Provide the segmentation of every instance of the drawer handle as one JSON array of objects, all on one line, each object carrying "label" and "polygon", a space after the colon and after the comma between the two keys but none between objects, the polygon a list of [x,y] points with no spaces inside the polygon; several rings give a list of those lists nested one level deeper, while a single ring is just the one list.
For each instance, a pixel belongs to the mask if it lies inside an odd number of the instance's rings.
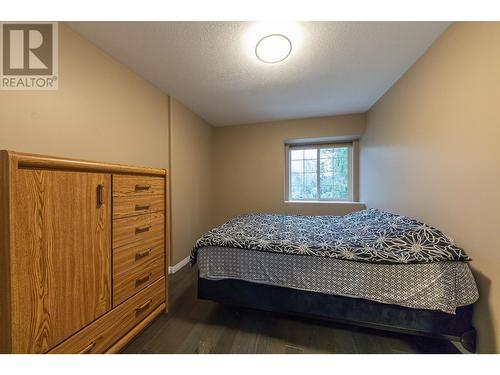
[{"label": "drawer handle", "polygon": [[91,352],[94,348],[96,346],[96,342],[94,341],[88,345],[88,346],[81,350],[78,354],[87,354],[91,353]]},{"label": "drawer handle", "polygon": [[146,190],[146,191],[150,189],[151,186],[149,185],[144,185],[136,184],[135,187],[135,191],[142,191]]},{"label": "drawer handle", "polygon": [[152,303],[152,299],[149,300],[143,304],[139,306],[135,309],[137,314],[141,313],[143,311],[148,308],[151,304]]},{"label": "drawer handle", "polygon": [[149,226],[136,227],[135,230],[136,234],[147,232],[150,230],[151,226],[152,225],[147,225]]},{"label": "drawer handle", "polygon": [[145,257],[149,256],[152,250],[153,249],[146,249],[148,250],[141,251],[136,253],[135,258],[137,260],[141,259]]},{"label": "drawer handle", "polygon": [[104,185],[102,184],[98,184],[97,187],[96,191],[97,199],[97,207],[99,208],[103,205],[104,201]]},{"label": "drawer handle", "polygon": [[135,208],[136,211],[144,210],[148,210],[150,208],[150,204],[146,204],[148,205],[136,205]]},{"label": "drawer handle", "polygon": [[149,273],[149,274],[141,278],[137,279],[136,279],[135,283],[136,287],[139,286],[144,283],[148,281],[152,275],[152,273]]}]

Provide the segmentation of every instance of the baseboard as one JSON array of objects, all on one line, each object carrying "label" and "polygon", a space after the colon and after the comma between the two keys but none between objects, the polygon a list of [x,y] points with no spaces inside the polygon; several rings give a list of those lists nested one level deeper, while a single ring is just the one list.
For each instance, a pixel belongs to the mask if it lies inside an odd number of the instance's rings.
[{"label": "baseboard", "polygon": [[189,263],[190,258],[189,256],[179,262],[173,266],[170,266],[168,270],[169,275],[170,274],[174,274]]}]

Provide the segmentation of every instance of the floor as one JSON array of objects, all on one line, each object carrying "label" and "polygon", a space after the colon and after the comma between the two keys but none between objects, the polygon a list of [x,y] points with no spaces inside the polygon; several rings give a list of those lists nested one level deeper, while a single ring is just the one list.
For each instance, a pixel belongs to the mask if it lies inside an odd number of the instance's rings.
[{"label": "floor", "polygon": [[170,276],[170,311],[157,319],[128,345],[123,352],[128,354],[139,353],[145,354],[168,353],[352,353],[460,353],[453,345],[446,341],[392,333],[316,320],[295,317],[243,308],[222,305],[209,301],[197,300],[196,295],[196,268],[186,266],[175,274]]}]

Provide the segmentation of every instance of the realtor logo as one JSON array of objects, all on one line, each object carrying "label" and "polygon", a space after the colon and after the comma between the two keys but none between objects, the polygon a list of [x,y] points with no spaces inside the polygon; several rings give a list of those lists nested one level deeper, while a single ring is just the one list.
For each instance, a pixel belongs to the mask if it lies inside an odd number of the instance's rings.
[{"label": "realtor logo", "polygon": [[45,22],[33,23],[1,22],[0,27],[0,49],[1,53],[0,66],[0,89],[5,90],[58,90],[58,34],[57,23],[49,23]]}]

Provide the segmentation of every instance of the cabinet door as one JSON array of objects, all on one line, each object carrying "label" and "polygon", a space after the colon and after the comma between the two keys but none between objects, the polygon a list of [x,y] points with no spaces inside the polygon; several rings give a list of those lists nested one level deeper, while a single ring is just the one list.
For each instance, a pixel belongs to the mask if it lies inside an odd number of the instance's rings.
[{"label": "cabinet door", "polygon": [[12,307],[12,350],[18,353],[44,353],[103,314],[111,308],[111,194],[110,175],[100,174],[42,170],[18,169],[12,174],[11,195],[11,212],[12,249],[11,253]]}]

